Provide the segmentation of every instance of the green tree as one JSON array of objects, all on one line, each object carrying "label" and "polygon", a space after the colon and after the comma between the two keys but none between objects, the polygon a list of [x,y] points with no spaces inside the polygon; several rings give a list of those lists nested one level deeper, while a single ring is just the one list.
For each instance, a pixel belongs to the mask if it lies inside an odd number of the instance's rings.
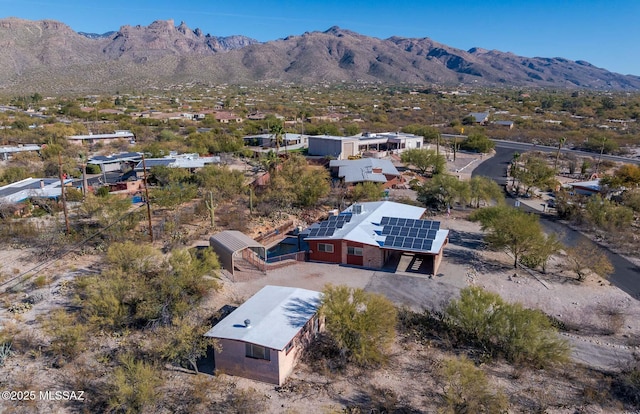
[{"label": "green tree", "polygon": [[460,144],[460,148],[464,150],[472,151],[482,153],[488,153],[495,148],[495,142],[490,139],[482,133],[478,132],[474,132],[469,134],[468,138]]},{"label": "green tree", "polygon": [[584,281],[589,270],[601,277],[606,279],[609,275],[613,273],[615,269],[605,253],[596,245],[587,239],[583,238],[576,245],[569,248],[566,251],[570,265],[570,269],[576,273],[577,281]]},{"label": "green tree", "polygon": [[150,191],[150,199],[153,204],[162,207],[172,209],[186,202],[193,200],[198,194],[197,186],[194,184],[183,184],[173,183],[160,188],[155,188]]},{"label": "green tree", "polygon": [[466,203],[470,200],[471,192],[469,182],[460,180],[456,177],[446,174],[439,174],[434,176],[431,180],[425,182],[418,190],[417,199],[422,203],[428,207],[441,211],[445,210],[451,206],[453,206],[455,202]]},{"label": "green tree", "polygon": [[560,339],[549,318],[540,311],[523,308],[521,304],[511,304],[506,302],[497,294],[486,291],[479,287],[471,286],[461,290],[459,299],[452,300],[446,307],[445,312],[447,322],[452,327],[456,329],[470,341],[492,355],[503,355],[509,361],[513,363],[524,363],[539,367],[543,367],[567,361],[570,349],[566,341]]},{"label": "green tree", "polygon": [[401,153],[401,159],[403,163],[414,166],[423,175],[430,170],[433,175],[441,174],[446,170],[446,159],[441,155],[437,155],[435,151],[430,149],[411,149]]},{"label": "green tree", "polygon": [[392,303],[382,295],[366,292],[360,288],[355,289],[344,286],[329,286],[324,289],[322,297],[321,313],[325,316],[327,332],[331,335],[344,353],[359,365],[378,365],[386,361],[389,349],[395,338],[395,328],[397,320],[397,311]]},{"label": "green tree", "polygon": [[529,194],[531,188],[535,187],[542,190],[552,186],[555,182],[555,172],[553,168],[549,167],[543,159],[535,157],[528,157],[523,167],[515,169],[512,175],[524,185],[526,194]]},{"label": "green tree", "polygon": [[496,249],[505,249],[514,256],[514,268],[517,268],[518,262],[522,255],[530,254],[534,252],[539,245],[545,242],[545,238],[537,216],[532,214],[529,214],[517,209],[506,206],[498,206],[479,210],[471,214],[470,220],[475,221],[480,221],[483,230],[488,232],[485,237],[485,241],[492,247]]},{"label": "green tree", "polygon": [[359,183],[354,186],[350,188],[348,196],[350,200],[354,202],[363,201],[377,201],[383,198],[383,186],[381,183],[369,182],[362,182],[364,183]]},{"label": "green tree", "polygon": [[163,327],[158,330],[157,337],[161,344],[160,351],[162,358],[172,363],[182,364],[189,363],[197,375],[198,373],[197,360],[206,355],[208,346],[210,345],[210,339],[204,336],[209,327],[203,322],[195,323],[187,318],[177,318],[171,326]]},{"label": "green tree", "polygon": [[452,358],[442,361],[437,370],[438,381],[442,388],[443,403],[441,412],[447,414],[476,413],[485,413],[489,414],[506,412],[509,406],[507,397],[501,390],[493,391],[485,373],[474,365],[467,357],[463,356],[458,358]]},{"label": "green tree", "polygon": [[279,154],[280,145],[284,142],[286,146],[286,141],[284,138],[285,131],[282,122],[278,120],[277,122],[273,124],[270,128],[271,139],[274,143],[276,148],[276,154]]},{"label": "green tree", "polygon": [[502,188],[493,180],[487,177],[479,176],[474,176],[469,180],[470,192],[470,198],[473,205],[477,208],[479,208],[481,202],[489,203],[492,202],[499,204],[504,203],[504,193]]},{"label": "green tree", "polygon": [[600,185],[613,189],[617,189],[624,187],[628,189],[632,189],[640,186],[640,166],[632,164],[625,164],[616,169],[613,175],[605,176],[600,179]]},{"label": "green tree", "polygon": [[520,262],[526,266],[532,268],[540,267],[543,273],[546,273],[546,267],[549,260],[552,255],[557,253],[564,247],[563,245],[555,234],[551,234],[549,235],[544,235],[539,242],[535,244],[530,251],[522,255]]}]

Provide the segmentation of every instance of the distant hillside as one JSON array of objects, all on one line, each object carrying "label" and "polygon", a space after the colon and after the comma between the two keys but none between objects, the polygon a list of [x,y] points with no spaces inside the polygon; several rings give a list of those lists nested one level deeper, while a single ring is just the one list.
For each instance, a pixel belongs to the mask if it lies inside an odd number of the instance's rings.
[{"label": "distant hillside", "polygon": [[415,39],[393,37],[382,40],[334,27],[324,32],[312,32],[264,43],[242,36],[218,37],[203,34],[200,29],[191,30],[185,23],[175,26],[172,20],[154,22],[148,26],[123,26],[117,31],[101,35],[76,33],[65,24],[49,20],[33,21],[10,18],[0,20],[0,92],[76,93],[165,87],[171,85],[189,83],[248,83],[265,80],[303,83],[372,81],[376,82],[422,84],[578,88],[609,90],[640,90],[640,77],[616,74],[582,61],[572,61],[561,58],[520,57],[510,53],[476,48],[466,51],[450,47],[427,38]]}]

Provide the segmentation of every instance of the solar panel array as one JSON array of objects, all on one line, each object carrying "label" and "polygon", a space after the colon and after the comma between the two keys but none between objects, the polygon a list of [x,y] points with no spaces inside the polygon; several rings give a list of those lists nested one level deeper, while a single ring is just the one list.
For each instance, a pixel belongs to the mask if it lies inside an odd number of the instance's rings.
[{"label": "solar panel array", "polygon": [[383,227],[381,234],[386,236],[384,243],[385,247],[400,249],[407,249],[421,251],[427,251],[431,250],[434,240],[440,227],[440,222],[436,221],[410,219],[389,217],[383,217],[380,223]]},{"label": "solar panel array", "polygon": [[347,223],[351,220],[351,214],[346,215],[330,216],[326,221],[321,222],[318,228],[311,229],[308,237],[332,237],[336,230],[340,229]]}]

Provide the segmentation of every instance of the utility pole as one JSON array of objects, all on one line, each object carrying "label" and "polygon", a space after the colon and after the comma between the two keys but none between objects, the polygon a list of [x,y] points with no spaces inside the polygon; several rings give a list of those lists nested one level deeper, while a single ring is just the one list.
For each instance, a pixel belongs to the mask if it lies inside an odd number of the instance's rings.
[{"label": "utility pole", "polygon": [[148,189],[147,174],[145,158],[144,152],[142,155],[143,173],[143,178],[145,190],[146,203],[147,207],[148,224],[149,228],[149,234],[150,242],[153,243],[153,233],[151,216],[150,201]]},{"label": "utility pole", "polygon": [[597,164],[595,170],[595,172],[596,176],[597,176],[599,172],[599,168],[604,150],[607,139],[608,138],[604,137],[602,139],[602,144],[600,153]]},{"label": "utility pole", "polygon": [[70,226],[68,216],[68,212],[66,203],[65,186],[63,173],[62,166],[62,162],[61,153],[58,154],[59,164],[59,176],[61,183],[61,200],[63,205],[63,209],[65,221],[66,233],[68,236],[70,233]]}]

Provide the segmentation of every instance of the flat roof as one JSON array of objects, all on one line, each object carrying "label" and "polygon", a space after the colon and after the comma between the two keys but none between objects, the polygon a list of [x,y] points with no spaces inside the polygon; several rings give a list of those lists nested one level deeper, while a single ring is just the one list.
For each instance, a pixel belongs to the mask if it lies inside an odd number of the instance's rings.
[{"label": "flat roof", "polygon": [[[0,201],[10,203],[16,203],[32,197],[45,198],[58,198],[61,194],[61,183],[60,179],[54,178],[27,178],[2,187],[0,187]],[[72,182],[72,179],[64,179],[65,185]]]},{"label": "flat roof", "polygon": [[[287,345],[316,313],[320,307],[321,299],[321,292],[298,288],[267,285],[208,331],[204,336],[214,338],[235,340],[254,344],[282,351]],[[244,323],[248,320],[249,324]]]}]

